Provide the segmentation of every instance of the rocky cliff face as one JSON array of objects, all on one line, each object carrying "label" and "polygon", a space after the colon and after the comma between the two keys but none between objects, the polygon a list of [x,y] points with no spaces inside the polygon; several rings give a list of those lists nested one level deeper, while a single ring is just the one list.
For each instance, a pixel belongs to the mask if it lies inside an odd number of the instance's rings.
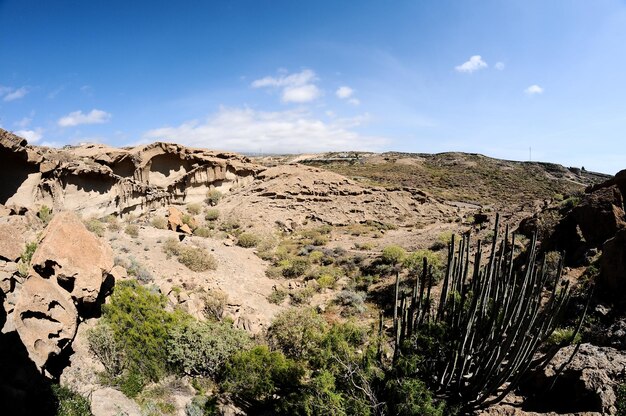
[{"label": "rocky cliff face", "polygon": [[52,207],[55,211],[70,210],[84,215],[101,217],[111,214],[124,214],[137,211],[141,212],[171,203],[188,203],[202,201],[209,189],[228,190],[251,182],[263,168],[250,162],[248,158],[231,153],[214,152],[165,143],[156,143],[132,148],[118,149],[96,144],[85,145],[61,149],[52,149],[27,145],[26,141],[0,128],[0,160],[6,175],[0,186],[0,204],[21,208],[34,208],[41,205]]}]

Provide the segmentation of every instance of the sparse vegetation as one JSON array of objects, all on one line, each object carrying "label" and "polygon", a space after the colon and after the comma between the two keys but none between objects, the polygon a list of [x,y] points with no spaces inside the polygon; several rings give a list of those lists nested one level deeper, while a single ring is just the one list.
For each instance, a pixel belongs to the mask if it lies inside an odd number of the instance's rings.
[{"label": "sparse vegetation", "polygon": [[219,202],[223,196],[221,192],[215,189],[214,189],[207,191],[206,203],[211,206],[216,206]]},{"label": "sparse vegetation", "polygon": [[287,296],[288,295],[286,291],[279,289],[277,289],[272,291],[270,295],[269,294],[267,298],[268,302],[279,305],[283,303]]},{"label": "sparse vegetation", "polygon": [[215,270],[217,267],[217,262],[213,256],[204,249],[197,247],[183,247],[179,250],[178,261],[191,270],[197,272],[201,272],[209,270]]},{"label": "sparse vegetation", "polygon": [[260,240],[260,238],[256,235],[251,233],[245,232],[241,234],[240,234],[237,241],[237,245],[244,248],[249,248],[256,247]]},{"label": "sparse vegetation", "polygon": [[37,213],[38,218],[46,225],[49,223],[53,216],[51,208],[45,205],[42,205],[39,209]]},{"label": "sparse vegetation", "polygon": [[125,233],[131,237],[134,238],[138,238],[139,236],[139,228],[137,225],[133,224],[128,224],[125,228]]},{"label": "sparse vegetation", "polygon": [[151,222],[150,222],[153,227],[159,229],[166,229],[168,224],[168,222],[166,218],[159,216],[152,218]]},{"label": "sparse vegetation", "polygon": [[104,236],[105,228],[104,224],[99,220],[95,218],[88,219],[85,223],[86,228],[91,232],[95,234],[99,237],[103,237]]},{"label": "sparse vegetation", "polygon": [[33,256],[38,246],[37,242],[30,242],[26,244],[24,251],[19,259],[17,267],[19,275],[24,278],[28,277],[30,265]]},{"label": "sparse vegetation", "polygon": [[206,213],[205,214],[205,220],[208,221],[216,221],[220,216],[220,211],[217,209],[207,209]]},{"label": "sparse vegetation", "polygon": [[192,215],[199,215],[202,210],[202,205],[198,203],[191,203],[186,206],[187,211]]}]

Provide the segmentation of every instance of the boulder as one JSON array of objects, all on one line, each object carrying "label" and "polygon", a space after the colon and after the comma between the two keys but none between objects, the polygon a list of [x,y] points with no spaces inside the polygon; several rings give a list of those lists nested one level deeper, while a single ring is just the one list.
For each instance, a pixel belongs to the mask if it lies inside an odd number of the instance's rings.
[{"label": "boulder", "polygon": [[604,245],[600,263],[601,265],[601,272],[598,281],[598,289],[605,293],[610,295],[609,297],[615,300],[622,301],[626,301],[626,229],[622,229],[612,238],[606,241]]},{"label": "boulder", "polygon": [[135,416],[140,416],[142,413],[140,408],[133,400],[128,398],[121,392],[109,387],[96,390],[91,394],[91,411],[94,416],[114,416],[118,415]]},{"label": "boulder", "polygon": [[58,355],[64,347],[70,343],[76,333],[78,312],[69,294],[61,288],[55,282],[32,274],[23,285],[13,313],[14,325],[31,359],[41,370],[52,355]]},{"label": "boulder", "polygon": [[0,219],[0,259],[4,259],[10,261],[17,261],[21,256],[24,251],[26,245],[27,231],[27,219],[21,216],[9,216]]},{"label": "boulder", "polygon": [[[615,404],[616,400],[615,388],[619,383],[626,365],[626,353],[610,347],[601,347],[590,344],[582,344],[578,352],[568,364],[572,352],[575,346],[568,346],[561,349],[544,369],[533,374],[524,388],[533,398],[531,399],[536,409],[540,408],[544,411],[573,412],[598,412],[604,415],[611,415],[616,414]],[[557,376],[559,368],[567,362],[563,371]]]},{"label": "boulder", "polygon": [[182,212],[178,209],[174,207],[169,207],[167,216],[168,222],[168,229],[173,231],[182,232],[188,234],[192,234],[192,229],[187,224],[183,223],[183,216]]},{"label": "boulder", "polygon": [[17,272],[18,268],[16,263],[12,262],[7,262],[0,260],[0,292],[3,292],[5,294],[11,292],[14,284],[13,279],[13,275]]},{"label": "boulder", "polygon": [[77,215],[71,212],[62,212],[55,215],[45,230],[41,241],[31,260],[31,265],[36,272],[45,278],[54,278],[60,286],[70,292],[73,298],[84,304],[92,304],[97,300],[102,284],[113,267],[113,254],[111,248],[87,229]]},{"label": "boulder", "polygon": [[591,193],[586,195],[579,205],[575,207],[572,213],[582,232],[584,238],[588,244],[595,247],[599,247],[608,239],[614,236],[618,230],[626,227],[626,215],[624,211],[623,198],[620,189],[615,185],[610,187],[598,189]]}]

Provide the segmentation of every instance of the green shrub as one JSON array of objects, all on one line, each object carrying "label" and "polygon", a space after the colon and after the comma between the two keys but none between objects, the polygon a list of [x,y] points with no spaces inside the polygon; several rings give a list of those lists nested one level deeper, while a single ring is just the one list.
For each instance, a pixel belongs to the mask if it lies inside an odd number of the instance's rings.
[{"label": "green shrub", "polygon": [[166,218],[162,217],[155,217],[151,220],[151,224],[154,228],[161,229],[166,229],[168,224],[168,222]]},{"label": "green shrub", "polygon": [[22,253],[17,265],[18,273],[20,276],[25,278],[28,277],[30,264],[33,256],[38,246],[36,242],[30,242],[26,244],[23,254]]},{"label": "green shrub", "polygon": [[46,205],[42,205],[37,213],[37,215],[42,222],[46,225],[49,223],[52,218],[52,209]]},{"label": "green shrub", "polygon": [[193,231],[193,235],[200,237],[206,238],[211,237],[213,233],[212,232],[210,229],[203,227],[199,227],[194,230]]},{"label": "green shrub", "polygon": [[219,226],[219,230],[228,233],[235,233],[241,228],[241,224],[237,220],[232,218],[228,218],[223,221]]},{"label": "green shrub", "polygon": [[177,256],[180,254],[182,247],[180,243],[177,238],[171,237],[167,239],[166,239],[164,243],[163,242],[162,250],[168,257],[168,258],[172,256]]},{"label": "green shrub", "polygon": [[581,200],[579,196],[571,196],[566,199],[560,202],[559,206],[565,209],[569,209],[573,208],[579,204]]},{"label": "green shrub", "polygon": [[222,197],[222,193],[216,189],[212,189],[207,192],[207,194],[206,203],[211,206],[216,206],[221,199]]},{"label": "green shrub", "polygon": [[133,224],[128,224],[125,229],[125,233],[129,235],[130,237],[134,238],[138,238],[139,234],[139,228],[137,225]]},{"label": "green shrub", "polygon": [[310,266],[308,258],[297,257],[293,257],[286,260],[281,261],[278,265],[282,267],[282,273],[284,277],[289,278],[294,278],[302,276],[306,273]]},{"label": "green shrub", "polygon": [[142,264],[138,262],[133,256],[129,257],[129,263],[125,267],[129,276],[134,277],[142,284],[146,284],[152,282],[154,279],[152,275],[148,269]]},{"label": "green shrub", "polygon": [[52,384],[52,391],[56,407],[56,416],[92,416],[89,400],[68,388],[57,384]]},{"label": "green shrub", "polygon": [[116,341],[114,332],[111,326],[105,323],[101,323],[87,331],[87,339],[90,351],[103,365],[107,374],[113,378],[121,374],[124,368],[125,357],[120,345]]},{"label": "green shrub", "polygon": [[369,243],[365,242],[367,243],[355,243],[354,245],[355,249],[365,251],[370,251],[374,249],[375,245],[373,243]]},{"label": "green shrub", "polygon": [[560,345],[562,346],[579,343],[582,338],[580,331],[574,337],[575,329],[570,327],[565,328],[556,328],[548,338],[547,337],[546,343],[550,345]]},{"label": "green shrub", "polygon": [[108,325],[119,350],[123,353],[123,367],[127,370],[123,376],[123,383],[129,384],[129,391],[134,391],[132,386],[149,380],[156,381],[166,373],[167,354],[166,347],[168,336],[172,329],[183,320],[187,318],[179,313],[171,313],[164,310],[167,303],[165,295],[153,293],[133,280],[127,280],[117,284],[108,304],[102,306],[103,313],[101,323]]},{"label": "green shrub", "polygon": [[321,276],[316,279],[317,283],[319,284],[320,288],[333,288],[336,282],[335,278],[333,275],[329,274],[322,274]]},{"label": "green shrub", "polygon": [[302,367],[279,352],[272,352],[265,346],[258,346],[252,349],[235,354],[226,365],[223,388],[243,402],[251,403],[269,401],[275,398],[285,397],[287,392],[297,389],[300,385],[300,381],[304,374]]},{"label": "green shrub", "polygon": [[389,415],[408,416],[418,415],[425,416],[444,416],[444,405],[436,403],[433,399],[432,394],[423,382],[418,379],[410,378],[401,378],[399,379],[393,379],[389,380],[386,386],[388,410]]},{"label": "green shrub", "polygon": [[244,331],[235,329],[229,324],[221,323],[192,321],[173,329],[168,343],[169,363],[185,375],[214,377],[232,355],[236,352],[246,348],[251,344],[250,338]]},{"label": "green shrub", "polygon": [[217,402],[216,398],[211,398],[200,395],[196,395],[185,407],[185,416],[208,416],[219,415],[218,411]]},{"label": "green shrub", "polygon": [[217,262],[214,257],[203,248],[195,247],[184,247],[179,250],[178,261],[184,265],[189,269],[196,272],[200,272],[208,270],[215,270],[217,267]]},{"label": "green shrub", "polygon": [[192,215],[195,215],[193,216],[200,214],[200,213],[202,209],[202,205],[198,203],[191,203],[186,206],[187,211]]},{"label": "green shrub", "polygon": [[291,303],[294,305],[304,305],[309,303],[315,291],[312,287],[307,287],[291,292]]},{"label": "green shrub", "polygon": [[218,219],[220,215],[220,213],[218,209],[208,209],[206,212],[205,216],[205,220],[210,221],[214,221]]},{"label": "green shrub", "polygon": [[382,252],[382,256],[381,258],[384,263],[389,264],[398,264],[403,261],[407,254],[405,249],[399,246],[395,245],[391,245],[384,248]]},{"label": "green shrub", "polygon": [[93,218],[88,220],[85,223],[86,228],[91,232],[95,234],[100,237],[103,237],[104,235],[105,228],[103,223],[100,220]]},{"label": "green shrub", "polygon": [[443,276],[445,270],[446,264],[445,265],[441,253],[426,249],[420,249],[407,255],[403,262],[403,266],[414,273],[421,273],[423,268],[423,260],[426,258],[428,265],[432,266],[433,276],[433,280],[430,284],[436,284]]},{"label": "green shrub", "polygon": [[267,338],[269,346],[273,349],[281,350],[286,355],[291,358],[298,359],[306,358],[309,354],[316,346],[325,334],[327,329],[327,325],[323,317],[310,307],[306,309],[289,309],[278,314],[271,324],[267,331]]},{"label": "green shrub", "polygon": [[287,292],[283,290],[279,289],[275,289],[267,298],[268,302],[279,305],[283,303],[283,302],[287,296]]},{"label": "green shrub", "polygon": [[365,304],[366,292],[357,292],[349,289],[345,289],[338,293],[335,299],[336,303],[344,307],[343,315],[347,315],[349,316],[362,313],[366,310]]},{"label": "green shrub", "polygon": [[221,321],[228,301],[228,296],[226,293],[219,290],[213,290],[203,295],[204,305],[203,311],[205,316],[209,319],[217,321]]},{"label": "green shrub", "polygon": [[250,248],[255,247],[259,243],[260,239],[257,235],[250,233],[243,233],[238,237],[237,244],[241,247],[246,248]]}]

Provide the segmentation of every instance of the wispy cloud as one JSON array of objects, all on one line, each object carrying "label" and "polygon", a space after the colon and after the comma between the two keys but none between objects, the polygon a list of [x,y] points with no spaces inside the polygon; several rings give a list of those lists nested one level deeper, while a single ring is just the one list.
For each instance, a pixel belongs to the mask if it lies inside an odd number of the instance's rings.
[{"label": "wispy cloud", "polygon": [[253,81],[250,85],[254,88],[282,88],[282,93],[281,98],[283,102],[288,102],[303,103],[313,101],[321,96],[321,90],[315,84],[318,80],[314,71],[307,69],[300,72],[288,75],[285,74],[277,77],[269,76]]},{"label": "wispy cloud", "polygon": [[469,60],[460,65],[456,66],[455,69],[458,72],[467,73],[471,73],[484,68],[488,68],[488,64],[484,61],[482,59],[480,55],[474,55],[469,58]]},{"label": "wispy cloud", "polygon": [[351,88],[347,86],[342,86],[337,89],[336,94],[337,97],[342,99],[346,99],[350,97],[354,94],[354,90]]},{"label": "wispy cloud", "polygon": [[25,138],[28,142],[32,144],[37,142],[43,138],[43,129],[39,128],[32,130],[19,130],[15,132],[16,135]]},{"label": "wispy cloud", "polygon": [[58,125],[62,127],[68,127],[75,126],[83,124],[100,124],[108,122],[111,118],[111,114],[101,110],[95,109],[85,114],[81,111],[74,111],[63,117],[58,120]]},{"label": "wispy cloud", "polygon": [[536,84],[530,86],[524,90],[525,94],[529,95],[529,96],[542,94],[544,91],[544,89],[538,85]]},{"label": "wispy cloud", "polygon": [[504,70],[506,66],[503,62],[498,62],[494,65],[495,69],[496,69],[500,71]]},{"label": "wispy cloud", "polygon": [[360,100],[354,97],[354,95],[355,91],[351,88],[347,86],[342,86],[337,89],[335,93],[338,98],[345,100],[349,103],[353,105],[358,105],[360,104]]},{"label": "wispy cloud", "polygon": [[366,122],[367,116],[340,119],[334,118],[328,122],[320,120],[303,110],[295,110],[272,112],[259,111],[248,108],[223,108],[203,121],[192,120],[175,127],[164,127],[147,131],[143,136],[143,141],[147,142],[156,140],[171,141],[197,147],[214,148],[218,142],[220,149],[247,152],[274,152],[278,153],[301,152],[318,152],[336,150],[362,149],[367,150],[380,150],[384,144],[388,143],[388,139],[382,137],[364,136],[353,130]]},{"label": "wispy cloud", "polygon": [[29,126],[33,119],[34,114],[34,110],[29,117],[24,117],[20,120],[14,123],[16,126],[22,129],[24,129]]},{"label": "wispy cloud", "polygon": [[8,102],[23,98],[24,96],[28,94],[29,90],[28,87],[22,87],[14,90],[10,88],[9,92],[4,96],[3,101]]}]

